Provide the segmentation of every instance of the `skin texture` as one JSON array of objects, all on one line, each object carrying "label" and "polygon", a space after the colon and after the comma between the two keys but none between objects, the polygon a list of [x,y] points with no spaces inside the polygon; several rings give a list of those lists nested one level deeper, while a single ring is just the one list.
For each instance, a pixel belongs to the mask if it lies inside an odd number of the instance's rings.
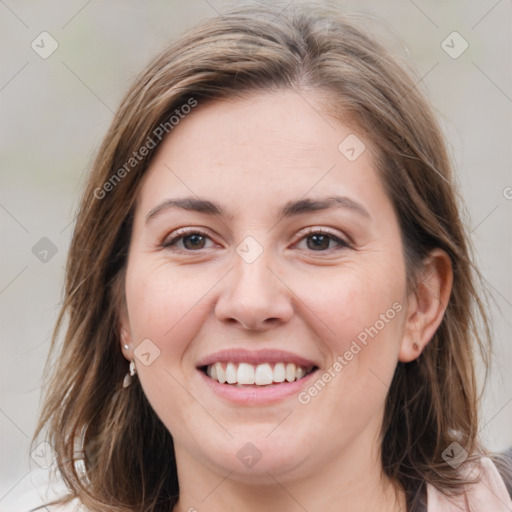
[{"label": "skin texture", "polygon": [[[437,249],[425,263],[426,277],[412,294],[406,289],[406,272],[399,226],[392,205],[374,169],[369,140],[322,112],[318,95],[279,90],[232,101],[218,101],[199,106],[173,130],[152,162],[138,195],[125,284],[127,310],[123,312],[121,343],[131,347],[122,349],[127,360],[135,359],[138,377],[150,403],[174,438],[180,485],[180,501],[174,510],[246,510],[327,511],[404,510],[404,496],[382,473],[380,462],[380,430],[387,391],[398,361],[409,361],[418,356],[440,323],[451,288],[450,258]],[[299,403],[296,394],[269,405],[235,405],[213,393],[196,367],[199,359],[219,350],[233,348],[286,350],[316,362],[319,367],[318,377],[349,349],[356,337],[394,306],[397,312],[307,405]],[[325,198],[335,195],[348,197],[366,209],[368,217],[349,208],[336,207],[280,219],[279,212],[288,201]],[[146,222],[147,214],[165,200],[193,196],[219,203],[224,212],[221,216],[169,207]],[[173,247],[160,246],[181,228],[189,227],[206,234],[204,247],[196,250],[179,239]],[[350,161],[337,149],[341,141],[355,132],[367,147],[355,161]],[[331,240],[325,250],[313,250],[306,229],[327,230],[349,246]],[[160,354],[148,367],[134,357],[133,349],[148,338]],[[249,264],[235,250],[250,235],[264,252]],[[249,441],[261,452],[261,460],[247,468],[236,455]]]}]

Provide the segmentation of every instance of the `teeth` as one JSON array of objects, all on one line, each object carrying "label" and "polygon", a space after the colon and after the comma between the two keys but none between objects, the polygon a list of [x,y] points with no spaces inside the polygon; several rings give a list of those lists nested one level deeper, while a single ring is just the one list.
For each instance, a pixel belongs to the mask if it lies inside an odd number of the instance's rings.
[{"label": "teeth", "polygon": [[284,381],[286,377],[285,367],[284,363],[276,363],[274,367],[273,376],[273,381],[279,383],[284,382]]},{"label": "teeth", "polygon": [[243,363],[238,364],[237,379],[237,384],[243,384],[247,385],[255,383],[255,373],[254,368],[251,364]]},{"label": "teeth", "polygon": [[[304,368],[302,367],[297,367],[296,370],[296,379],[299,379],[305,376],[306,372]],[[212,378],[216,379],[215,378],[215,374],[216,373],[212,372]]]},{"label": "teeth", "polygon": [[286,366],[285,373],[285,377],[288,382],[291,382],[295,380],[296,376],[296,368],[294,364],[289,362]]},{"label": "teeth", "polygon": [[226,369],[225,375],[226,379],[227,384],[233,384],[237,383],[237,373],[235,365],[232,363],[228,363]]},{"label": "teeth", "polygon": [[267,385],[272,384],[273,380],[273,372],[272,368],[270,364],[264,363],[266,364],[261,364],[256,367],[255,374],[255,384],[260,385]]},{"label": "teeth", "polygon": [[214,367],[215,367],[217,375],[217,378],[218,382],[223,383],[227,382],[226,381],[226,377],[224,368],[223,368],[221,363],[217,362],[219,363],[215,363]]},{"label": "teeth", "polygon": [[227,363],[216,362],[215,364],[208,365],[206,369],[207,375],[220,383],[236,384],[241,385],[256,385],[261,386],[270,385],[274,383],[293,382],[304,377],[313,368],[307,368],[290,363],[286,363],[280,362],[273,365],[269,363],[265,363],[254,365],[247,363],[242,363],[236,364],[231,362]]}]

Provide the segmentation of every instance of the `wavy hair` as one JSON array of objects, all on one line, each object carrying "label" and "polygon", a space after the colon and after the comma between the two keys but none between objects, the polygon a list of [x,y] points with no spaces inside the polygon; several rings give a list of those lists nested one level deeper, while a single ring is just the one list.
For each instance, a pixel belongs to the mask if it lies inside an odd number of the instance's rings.
[{"label": "wavy hair", "polygon": [[[100,147],[82,197],[67,261],[64,301],[52,339],[45,402],[34,439],[44,431],[57,454],[58,469],[70,491],[62,502],[77,498],[90,510],[168,512],[180,494],[171,435],[151,408],[137,379],[127,390],[121,386],[128,367],[120,349],[119,312],[124,303],[123,288],[135,201],[141,180],[157,148],[140,151],[152,141],[157,147],[162,129],[172,137],[171,117],[185,111],[185,106],[272,90],[319,91],[326,114],[355,127],[368,138],[375,152],[375,165],[399,219],[407,267],[408,285],[412,291],[421,273],[421,263],[433,248],[442,248],[450,257],[454,273],[453,290],[441,325],[417,361],[398,364],[387,398],[382,429],[382,466],[385,473],[406,492],[409,511],[417,511],[424,500],[426,481],[448,494],[457,492],[465,482],[462,476],[442,459],[442,452],[455,440],[474,458],[483,450],[478,441],[478,391],[475,375],[475,356],[480,352],[486,365],[490,339],[485,312],[478,292],[479,275],[472,263],[468,235],[461,220],[461,206],[453,184],[452,167],[441,131],[430,107],[417,86],[413,74],[351,17],[333,6],[293,4],[282,10],[282,6],[243,6],[206,21],[185,33],[146,68],[125,96]],[[58,339],[67,319],[63,341]]]}]

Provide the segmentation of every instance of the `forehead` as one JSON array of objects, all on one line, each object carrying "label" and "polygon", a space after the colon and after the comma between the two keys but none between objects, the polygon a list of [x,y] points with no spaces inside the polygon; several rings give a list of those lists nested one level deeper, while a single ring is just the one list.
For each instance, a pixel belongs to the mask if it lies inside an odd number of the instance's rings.
[{"label": "forehead", "polygon": [[285,202],[292,198],[339,193],[355,195],[366,201],[373,201],[384,192],[375,170],[369,141],[354,128],[330,117],[324,105],[325,93],[282,91],[254,93],[244,99],[212,101],[197,107],[176,125],[161,145],[144,178],[139,199],[146,208],[170,195],[188,195],[214,196],[234,205],[268,206],[273,201]]}]

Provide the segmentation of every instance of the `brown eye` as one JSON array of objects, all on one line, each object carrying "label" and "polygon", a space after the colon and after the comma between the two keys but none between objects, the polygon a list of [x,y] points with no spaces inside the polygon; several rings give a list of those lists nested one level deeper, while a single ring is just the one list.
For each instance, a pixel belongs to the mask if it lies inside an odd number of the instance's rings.
[{"label": "brown eye", "polygon": [[298,241],[296,247],[302,250],[320,252],[328,252],[346,249],[351,247],[350,243],[330,232],[321,230],[311,230],[307,233]]},{"label": "brown eye", "polygon": [[182,231],[180,234],[179,232],[173,237],[168,239],[161,244],[161,247],[171,250],[181,252],[197,251],[203,249],[208,249],[215,245],[209,236],[204,233],[195,231]]},{"label": "brown eye", "polygon": [[307,245],[308,249],[315,250],[315,251],[328,249],[331,241],[331,237],[327,235],[321,234],[315,234],[307,237]]},{"label": "brown eye", "polygon": [[182,237],[184,247],[189,250],[200,249],[204,248],[206,241],[206,237],[200,234],[194,233],[195,234],[187,235]]}]

